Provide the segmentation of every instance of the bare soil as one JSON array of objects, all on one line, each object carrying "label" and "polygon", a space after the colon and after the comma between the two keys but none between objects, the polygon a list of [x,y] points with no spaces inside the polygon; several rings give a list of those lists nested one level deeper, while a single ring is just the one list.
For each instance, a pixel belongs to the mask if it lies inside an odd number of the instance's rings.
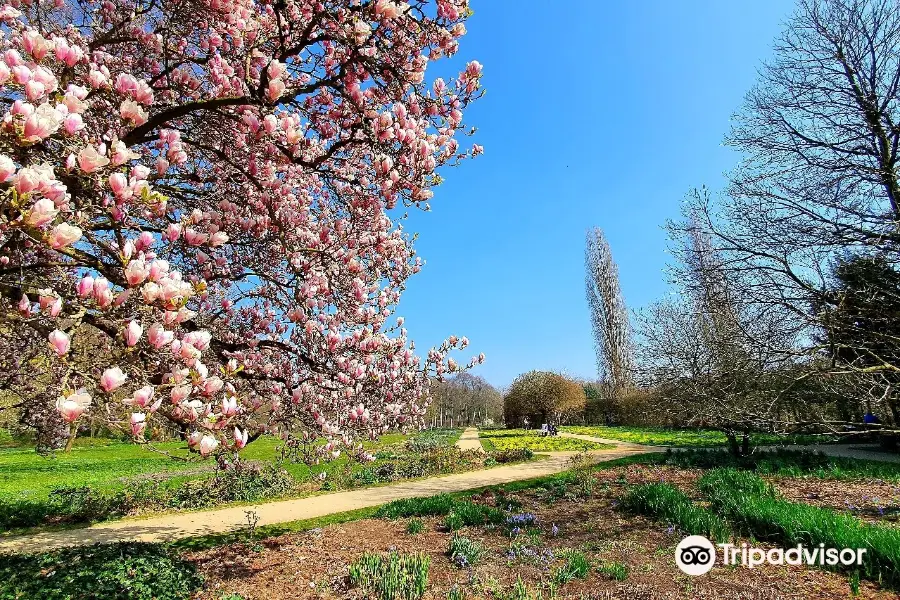
[{"label": "bare soil", "polygon": [[[350,585],[347,566],[366,551],[426,552],[431,558],[427,599],[443,599],[454,585],[464,589],[467,598],[508,598],[519,577],[536,599],[538,590],[549,599],[548,585],[555,569],[565,562],[557,556],[562,549],[581,550],[590,560],[593,569],[587,578],[563,584],[556,593],[559,598],[650,600],[676,598],[719,599],[844,599],[851,596],[847,576],[802,566],[716,567],[705,576],[691,577],[680,572],[674,562],[674,548],[683,536],[658,523],[619,511],[618,502],[627,484],[665,480],[691,491],[701,471],[667,467],[633,465],[598,472],[593,498],[558,498],[550,491],[531,490],[508,496],[522,503],[522,511],[538,515],[538,531],[511,539],[499,528],[465,528],[461,534],[481,541],[486,549],[482,560],[472,568],[458,569],[445,554],[452,534],[442,529],[442,519],[425,518],[426,531],[416,535],[406,534],[406,521],[365,520],[264,540],[261,550],[238,544],[190,554],[208,580],[200,599],[217,600],[225,593],[238,593],[249,600],[282,600],[302,598],[363,599],[367,594]],[[792,489],[791,498],[801,501],[835,502],[841,493],[886,497],[889,490],[851,482],[793,480],[795,488],[779,482],[779,487]],[[857,599],[896,599],[898,594],[862,580]],[[623,563],[630,570],[626,580],[617,582],[597,571],[598,564]],[[478,502],[494,503],[496,499],[489,495],[475,497]],[[547,559],[549,548],[556,557]],[[514,544],[518,555],[509,553]]]}]

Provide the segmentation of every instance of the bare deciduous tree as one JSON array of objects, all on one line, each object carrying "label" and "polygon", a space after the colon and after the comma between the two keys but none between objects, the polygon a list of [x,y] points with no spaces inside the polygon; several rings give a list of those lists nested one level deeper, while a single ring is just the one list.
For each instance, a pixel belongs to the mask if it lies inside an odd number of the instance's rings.
[{"label": "bare deciduous tree", "polygon": [[[730,175],[730,185],[718,202],[699,192],[690,199],[698,226],[712,232],[728,272],[739,275],[741,298],[757,310],[783,314],[795,346],[784,351],[810,370],[796,373],[799,382],[826,372],[832,377],[846,375],[858,383],[850,399],[858,405],[841,418],[817,414],[818,424],[840,431],[876,397],[876,408],[894,427],[900,397],[886,379],[900,379],[900,339],[893,336],[877,344],[866,337],[821,335],[835,309],[833,266],[850,256],[877,257],[894,271],[900,264],[900,187],[897,168],[900,135],[900,6],[896,0],[802,0],[775,46],[774,59],[763,67],[758,81],[738,115],[727,143],[744,153],[739,167]],[[884,311],[895,312],[899,291],[878,295]]]},{"label": "bare deciduous tree", "polygon": [[779,318],[772,313],[763,313],[744,301],[740,293],[741,287],[735,283],[709,233],[696,225],[688,215],[687,223],[670,223],[670,233],[676,243],[673,252],[678,261],[672,268],[678,294],[668,300],[655,304],[639,316],[640,348],[642,383],[657,388],[661,404],[659,408],[669,413],[673,421],[685,424],[718,428],[727,434],[733,453],[749,453],[749,434],[754,431],[774,429],[781,423],[782,404],[777,393],[778,373],[786,361],[782,348],[785,343],[785,333]]},{"label": "bare deciduous tree", "polygon": [[619,282],[618,269],[613,259],[610,247],[601,229],[595,228],[587,233],[586,240],[585,263],[586,273],[585,277],[587,301],[589,308],[599,377],[609,388],[613,397],[632,385],[632,374],[633,358],[631,333],[627,309],[622,296]]},{"label": "bare deciduous tree", "polygon": [[482,377],[467,372],[463,372],[444,381],[433,380],[431,392],[433,400],[425,419],[434,427],[472,426],[501,421],[503,416],[503,403],[502,394]]}]

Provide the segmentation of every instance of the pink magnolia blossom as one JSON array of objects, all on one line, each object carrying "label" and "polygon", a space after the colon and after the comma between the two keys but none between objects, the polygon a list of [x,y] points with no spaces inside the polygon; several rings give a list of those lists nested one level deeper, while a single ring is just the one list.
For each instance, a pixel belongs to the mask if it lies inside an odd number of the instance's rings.
[{"label": "pink magnolia blossom", "polygon": [[116,366],[106,369],[103,373],[100,380],[100,387],[109,394],[123,385],[127,379],[127,375],[122,371],[120,367]]},{"label": "pink magnolia blossom", "polygon": [[136,259],[129,262],[124,271],[126,279],[129,285],[135,286],[144,282],[150,274],[150,268],[143,259]]},{"label": "pink magnolia blossom", "polygon": [[84,172],[89,174],[109,164],[110,160],[97,151],[94,147],[89,145],[82,149],[78,154],[78,164],[80,169]]},{"label": "pink magnolia blossom", "polygon": [[85,276],[79,280],[76,289],[76,293],[80,298],[84,298],[89,296],[93,294],[94,288],[94,281],[93,277],[89,276]]},{"label": "pink magnolia blossom", "polygon": [[71,346],[70,337],[64,332],[58,329],[56,329],[49,334],[48,339],[51,346],[58,356],[62,357],[69,352]]},{"label": "pink magnolia blossom", "polygon": [[66,133],[70,135],[73,135],[85,128],[82,116],[77,113],[70,113],[65,118],[63,122],[63,127]]},{"label": "pink magnolia blossom", "polygon": [[174,338],[174,333],[166,330],[163,326],[155,322],[148,330],[148,342],[155,348],[159,349],[170,344]]},{"label": "pink magnolia blossom", "polygon": [[81,239],[82,235],[82,231],[79,227],[60,222],[51,232],[49,237],[50,247],[57,250],[70,245]]},{"label": "pink magnolia blossom", "polygon": [[41,105],[25,119],[23,134],[23,141],[30,143],[38,142],[47,138],[54,134],[59,128],[63,119],[63,115],[46,103]]},{"label": "pink magnolia blossom", "polygon": [[4,182],[9,181],[11,177],[15,174],[16,168],[15,164],[10,157],[0,154],[0,182]]},{"label": "pink magnolia blossom", "polygon": [[145,110],[137,103],[131,100],[126,100],[122,102],[120,109],[120,114],[123,119],[131,121],[136,126],[143,125],[147,120],[148,116]]},{"label": "pink magnolia blossom", "polygon": [[128,322],[124,331],[124,337],[126,346],[131,347],[135,346],[140,339],[143,333],[143,328],[139,322],[134,320]]},{"label": "pink magnolia blossom", "polygon": [[135,391],[131,400],[126,402],[132,405],[144,408],[148,406],[154,395],[155,391],[153,387],[148,385],[143,387],[136,391]]},{"label": "pink magnolia blossom", "polygon": [[191,386],[177,386],[171,389],[170,396],[173,404],[179,404],[185,400],[190,394],[192,390]]},{"label": "pink magnolia blossom", "polygon": [[131,430],[134,437],[143,437],[146,426],[146,413],[132,413],[130,419]]},{"label": "pink magnolia blossom", "polygon": [[246,430],[242,431],[237,427],[235,427],[233,433],[234,447],[237,449],[241,449],[245,447],[248,441],[248,433]]},{"label": "pink magnolia blossom", "polygon": [[83,390],[79,390],[67,396],[59,397],[56,404],[56,408],[59,413],[66,422],[71,423],[75,422],[91,405],[91,396]]},{"label": "pink magnolia blossom", "polygon": [[58,317],[61,312],[63,307],[63,303],[61,298],[56,298],[50,306],[49,309],[49,315],[53,318]]},{"label": "pink magnolia blossom", "polygon": [[[36,327],[21,328],[15,313],[5,322],[43,348],[60,315],[93,321],[91,349],[82,362],[23,363],[21,396],[46,405],[47,396],[24,389],[26,380],[59,381],[102,373],[100,388],[108,392],[125,385],[125,368],[163,386],[149,408],[141,390],[125,397],[146,416],[163,400],[157,416],[167,427],[191,429],[194,449],[208,436],[205,454],[242,448],[248,431],[324,438],[333,445],[316,458],[330,460],[343,449],[357,455],[354,437],[420,426],[429,402],[431,379],[464,368],[449,356],[465,343],[451,338],[420,357],[402,324],[391,322],[404,289],[423,266],[404,227],[402,205],[426,208],[443,168],[482,152],[482,147],[460,148],[469,106],[480,96],[481,64],[470,60],[456,78],[429,82],[430,65],[455,55],[465,37],[468,1],[422,0],[413,11],[405,0],[335,3],[282,0],[278,7],[228,0],[198,3],[189,14],[162,4],[150,15],[122,2],[101,2],[85,28],[82,7],[70,0],[0,2],[0,18],[7,26],[0,40],[0,86],[10,100],[1,126],[7,146],[0,158],[0,178],[17,204],[3,234],[28,241],[21,250],[0,252],[0,294]],[[22,272],[29,288],[60,290],[39,294],[40,311],[22,292]],[[147,344],[138,346],[143,322],[148,323]],[[33,414],[53,414],[43,406],[33,406]],[[314,39],[328,40],[307,52]]]},{"label": "pink magnolia blossom", "polygon": [[200,454],[205,457],[214,452],[219,445],[218,440],[214,437],[210,435],[204,435],[200,440],[198,445]]},{"label": "pink magnolia blossom", "polygon": [[41,198],[31,207],[25,220],[27,224],[33,227],[39,228],[44,226],[53,220],[59,212],[52,201],[46,198]]}]

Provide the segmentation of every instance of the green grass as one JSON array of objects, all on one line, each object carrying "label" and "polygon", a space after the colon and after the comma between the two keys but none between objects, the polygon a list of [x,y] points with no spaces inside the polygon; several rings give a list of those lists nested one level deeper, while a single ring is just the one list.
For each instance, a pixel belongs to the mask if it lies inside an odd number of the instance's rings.
[{"label": "green grass", "polygon": [[406,530],[407,534],[412,535],[416,535],[423,532],[425,529],[425,525],[421,518],[412,518],[407,524]]},{"label": "green grass", "polygon": [[623,581],[628,578],[629,570],[626,564],[618,562],[612,562],[610,563],[604,563],[598,566],[597,571],[609,578],[616,581]]},{"label": "green grass", "polygon": [[565,563],[556,569],[553,574],[552,579],[553,583],[557,585],[562,585],[574,579],[585,579],[589,575],[591,567],[590,563],[584,554],[579,551],[568,549],[559,553],[560,556],[565,559]]},{"label": "green grass", "polygon": [[500,510],[493,507],[474,503],[449,494],[442,494],[430,497],[401,499],[382,505],[375,513],[375,517],[393,519],[429,516],[444,516],[448,519],[445,524],[449,529],[454,531],[466,526],[477,526],[490,523],[497,524],[504,521],[506,515]]},{"label": "green grass", "polygon": [[599,450],[614,447],[610,445],[595,443],[577,439],[553,436],[540,437],[535,430],[527,431],[520,429],[511,429],[509,430],[489,430],[478,432],[483,448],[488,451],[502,451],[527,449],[533,452]]},{"label": "green grass", "polygon": [[822,544],[827,548],[867,548],[862,567],[838,565],[829,568],[846,571],[859,569],[867,578],[883,582],[894,587],[900,586],[900,528],[866,523],[857,518],[828,509],[785,500],[777,496],[773,488],[758,476],[752,473],[730,469],[715,469],[703,475],[697,485],[709,502],[711,508],[734,524],[740,530],[757,538],[788,547],[802,544],[810,548]]},{"label": "green grass", "polygon": [[666,483],[654,483],[636,486],[630,489],[623,500],[622,505],[626,510],[650,516],[670,524],[691,535],[702,535],[714,541],[723,542],[731,538],[730,526],[718,515],[692,502],[690,498],[674,485]]},{"label": "green grass", "polygon": [[[155,447],[170,453],[174,458],[135,444],[88,438],[79,440],[71,453],[58,452],[47,456],[38,454],[31,448],[0,449],[0,530],[19,530],[23,527],[68,525],[120,517],[134,510],[149,511],[197,508],[294,496],[336,489],[366,487],[398,480],[471,470],[478,461],[451,449],[460,431],[447,429],[423,431],[410,434],[391,433],[363,444],[377,457],[373,463],[360,464],[343,455],[336,460],[311,467],[291,460],[280,462],[282,441],[271,437],[260,438],[242,453],[242,459],[268,465],[279,463],[283,473],[278,486],[270,487],[263,481],[245,483],[254,485],[252,497],[221,495],[212,478],[215,467],[213,459],[202,460],[189,454],[181,441],[160,443]],[[77,510],[69,508],[69,496],[78,501]],[[312,481],[312,488],[301,488],[297,484]],[[322,484],[315,478],[323,472],[327,475]],[[219,491],[240,491],[232,485]]]},{"label": "green grass", "polygon": [[[561,429],[567,432],[647,445],[682,447],[718,447],[727,445],[727,438],[723,432],[709,429],[681,429],[653,427],[607,426],[568,426]],[[751,437],[751,445],[807,444],[824,443],[830,440],[827,436],[805,435],[796,435],[784,436],[762,433],[753,433]]]},{"label": "green grass", "polygon": [[[49,456],[42,456],[30,448],[0,448],[0,499],[18,496],[40,499],[45,498],[53,488],[64,486],[87,486],[99,490],[120,490],[128,484],[127,479],[136,476],[161,473],[176,475],[189,470],[188,479],[203,477],[201,471],[215,467],[212,459],[201,460],[187,451],[184,442],[164,442],[153,445],[177,457],[171,458],[135,444],[104,440],[102,444],[86,438],[77,440],[75,448],[69,453],[58,452]],[[343,455],[336,460],[311,468],[305,464],[286,461],[282,466],[300,482],[326,471],[331,475],[347,466],[348,459]],[[273,437],[264,437],[247,446],[241,455],[246,460],[274,462],[278,456],[282,441]],[[412,436],[392,432],[364,445],[370,450],[378,451],[395,446],[399,447]],[[185,479],[174,480],[172,485],[180,485]]]}]

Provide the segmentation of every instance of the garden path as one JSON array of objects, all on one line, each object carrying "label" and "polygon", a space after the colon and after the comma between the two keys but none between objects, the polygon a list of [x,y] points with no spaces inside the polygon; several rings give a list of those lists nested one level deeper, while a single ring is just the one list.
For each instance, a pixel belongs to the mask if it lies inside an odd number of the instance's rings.
[{"label": "garden path", "polygon": [[[67,546],[130,541],[155,542],[169,542],[185,538],[231,532],[246,527],[248,511],[254,511],[259,518],[257,525],[262,526],[314,518],[383,504],[398,499],[430,496],[442,493],[455,492],[546,476],[570,469],[569,461],[574,452],[549,452],[546,459],[526,463],[499,466],[482,470],[391,484],[382,486],[251,505],[235,506],[204,511],[175,513],[140,519],[130,519],[99,523],[84,528],[43,532],[30,535],[0,538],[0,553],[31,553]],[[589,452],[597,463],[642,453],[659,451],[653,447],[618,444],[616,448]]]},{"label": "garden path", "polygon": [[465,429],[456,443],[455,442],[456,447],[463,451],[468,450],[473,450],[481,452],[484,452],[483,448],[480,442],[478,430],[476,427],[470,427]]}]

